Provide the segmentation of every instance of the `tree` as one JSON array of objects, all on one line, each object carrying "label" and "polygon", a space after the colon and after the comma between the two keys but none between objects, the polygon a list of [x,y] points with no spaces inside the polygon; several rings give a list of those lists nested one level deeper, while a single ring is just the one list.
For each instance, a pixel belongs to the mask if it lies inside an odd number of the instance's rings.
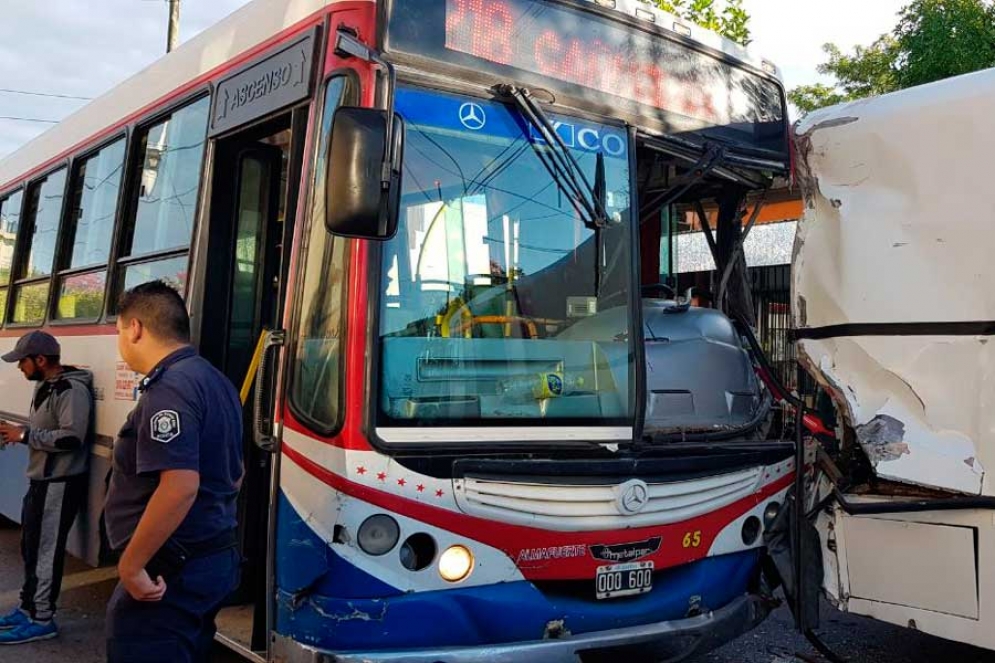
[{"label": "tree", "polygon": [[916,0],[901,13],[896,35],[900,48],[897,73],[899,87],[906,88],[976,71],[995,66],[995,5],[989,0]]},{"label": "tree", "polygon": [[726,0],[721,12],[716,6],[715,0],[641,0],[647,3],[716,32],[746,47],[750,42],[750,31],[748,26],[750,17],[743,7],[743,0]]},{"label": "tree", "polygon": [[895,67],[898,56],[898,44],[893,36],[884,35],[868,47],[858,46],[852,54],[844,54],[835,44],[825,44],[823,49],[829,57],[829,61],[818,66],[818,72],[836,77],[835,87],[820,84],[800,86],[789,91],[788,98],[796,107],[805,112],[855,99],[884,94],[898,89]]},{"label": "tree", "polygon": [[829,60],[817,68],[820,73],[834,76],[835,87],[819,84],[798,86],[788,93],[789,99],[803,112],[856,99],[869,97],[995,66],[995,4],[990,0],[914,0],[899,13],[899,22],[890,34],[883,35],[870,46],[859,46],[850,54],[846,54],[833,44],[823,46]]}]

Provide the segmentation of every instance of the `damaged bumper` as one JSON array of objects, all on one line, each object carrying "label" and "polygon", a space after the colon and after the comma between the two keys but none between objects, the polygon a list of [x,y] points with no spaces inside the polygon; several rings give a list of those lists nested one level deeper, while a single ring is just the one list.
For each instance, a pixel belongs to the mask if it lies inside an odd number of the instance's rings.
[{"label": "damaged bumper", "polygon": [[769,612],[767,605],[756,595],[743,595],[718,610],[697,617],[553,639],[474,647],[459,647],[429,650],[344,652],[339,653],[311,648],[284,637],[276,636],[274,643],[274,660],[284,663],[464,663],[509,663],[543,661],[554,663],[575,663],[579,661],[640,660],[654,660],[662,663],[681,660],[719,646],[750,630],[762,621]]}]

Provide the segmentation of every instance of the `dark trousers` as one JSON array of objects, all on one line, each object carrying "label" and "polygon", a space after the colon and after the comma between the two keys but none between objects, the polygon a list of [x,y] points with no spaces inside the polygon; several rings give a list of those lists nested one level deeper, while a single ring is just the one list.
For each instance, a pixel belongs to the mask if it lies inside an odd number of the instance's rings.
[{"label": "dark trousers", "polygon": [[240,554],[233,548],[190,560],[172,577],[165,579],[167,589],[162,600],[155,602],[135,601],[119,582],[107,606],[107,659],[109,663],[207,663],[216,629],[215,619],[226,598],[237,587],[239,580]]},{"label": "dark trousers", "polygon": [[25,579],[21,594],[21,608],[35,620],[46,621],[53,618],[61,588],[64,565],[66,542],[73,523],[87,494],[88,475],[80,475],[65,480],[31,481],[23,502],[21,551],[25,569]]}]

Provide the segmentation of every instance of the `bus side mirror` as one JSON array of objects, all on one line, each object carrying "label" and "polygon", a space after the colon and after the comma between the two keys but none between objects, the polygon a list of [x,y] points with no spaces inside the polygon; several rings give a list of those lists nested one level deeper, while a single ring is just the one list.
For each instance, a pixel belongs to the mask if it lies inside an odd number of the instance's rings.
[{"label": "bus side mirror", "polygon": [[334,114],[327,158],[325,190],[326,202],[325,222],[327,230],[334,235],[374,240],[388,240],[396,233],[398,222],[397,216],[401,191],[401,167],[403,152],[404,125],[402,119],[395,115],[390,123],[388,112],[383,110],[351,107],[340,107]]}]

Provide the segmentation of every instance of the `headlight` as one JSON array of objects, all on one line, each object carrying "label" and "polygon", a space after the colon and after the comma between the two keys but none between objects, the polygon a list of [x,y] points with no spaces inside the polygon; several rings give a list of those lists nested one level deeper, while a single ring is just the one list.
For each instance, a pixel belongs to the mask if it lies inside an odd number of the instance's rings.
[{"label": "headlight", "polygon": [[360,548],[369,555],[376,556],[385,554],[394,548],[398,541],[400,532],[398,523],[392,517],[382,514],[377,514],[366,519],[359,528],[357,538]]},{"label": "headlight", "polygon": [[744,523],[742,527],[742,539],[744,544],[748,546],[753,545],[757,540],[761,532],[761,520],[755,516],[750,516]]},{"label": "headlight", "polygon": [[763,518],[765,528],[769,529],[776,518],[780,510],[780,504],[777,502],[770,502],[766,507],[764,511]]},{"label": "headlight", "polygon": [[474,562],[473,556],[469,549],[461,545],[450,546],[440,557],[438,565],[440,575],[444,580],[455,583],[463,580],[469,575],[472,570]]}]

